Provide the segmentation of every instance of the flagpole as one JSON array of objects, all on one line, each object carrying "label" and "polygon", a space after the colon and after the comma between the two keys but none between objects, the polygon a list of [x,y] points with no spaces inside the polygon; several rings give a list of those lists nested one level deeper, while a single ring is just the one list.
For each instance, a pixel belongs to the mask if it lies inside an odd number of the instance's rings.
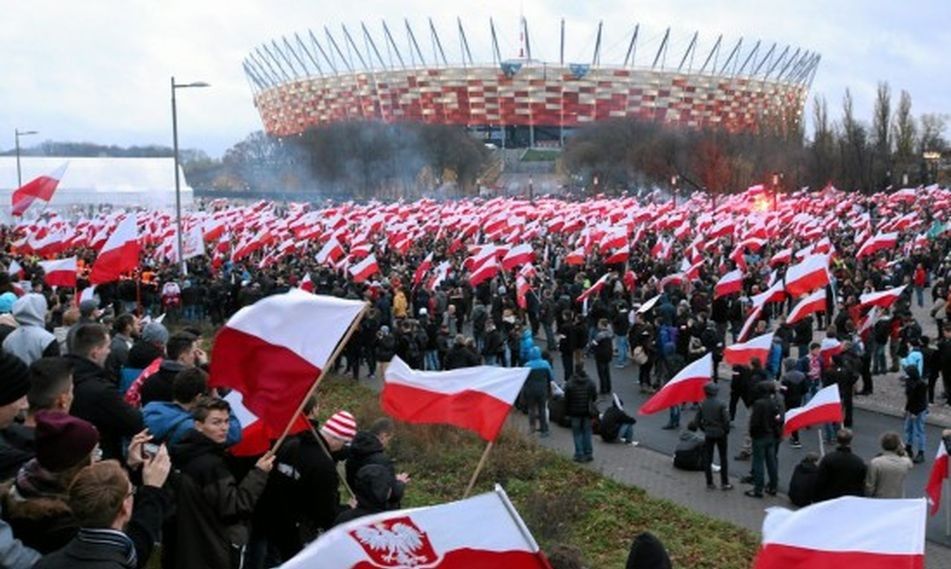
[{"label": "flagpole", "polygon": [[948,503],[948,498],[951,497],[951,479],[946,478],[944,482],[945,486],[945,505],[944,507],[946,515],[946,525],[945,532],[946,536],[951,536],[951,504]]},{"label": "flagpole", "polygon": [[820,457],[824,456],[825,452],[824,451],[824,442],[822,430],[823,430],[823,426],[820,425],[817,431],[819,446],[820,453]]},{"label": "flagpole", "polygon": [[[333,460],[332,454],[322,438],[316,430],[310,420],[306,420],[310,431],[319,444],[319,445],[329,459]],[[347,482],[345,477],[340,476],[339,472],[335,467],[335,473],[351,498],[356,499],[356,497],[353,491]]]},{"label": "flagpole", "polygon": [[357,315],[347,331],[335,348],[333,352],[324,365],[320,373],[313,384],[302,399],[296,411],[290,418],[280,437],[269,452],[276,453],[287,437],[296,419],[302,412],[308,400],[321,382],[329,370],[332,363],[337,359],[344,348],[366,314],[370,304],[365,302],[362,309]]},{"label": "flagpole", "polygon": [[464,493],[463,498],[467,498],[471,492],[480,473],[484,466],[488,456],[491,450],[494,445],[494,441],[489,441],[486,446],[484,451],[472,476]]}]

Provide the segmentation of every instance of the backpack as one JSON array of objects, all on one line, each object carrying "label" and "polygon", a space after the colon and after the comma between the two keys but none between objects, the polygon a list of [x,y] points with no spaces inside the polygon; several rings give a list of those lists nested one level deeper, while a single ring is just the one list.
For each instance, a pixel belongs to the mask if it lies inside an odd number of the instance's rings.
[{"label": "backpack", "polygon": [[704,438],[688,431],[683,433],[676,447],[674,455],[674,467],[680,469],[690,471],[701,471],[705,470],[703,457],[704,453]]},{"label": "backpack", "polygon": [[665,325],[661,327],[659,338],[661,350],[663,356],[669,356],[676,352],[678,333],[678,329],[673,326]]}]

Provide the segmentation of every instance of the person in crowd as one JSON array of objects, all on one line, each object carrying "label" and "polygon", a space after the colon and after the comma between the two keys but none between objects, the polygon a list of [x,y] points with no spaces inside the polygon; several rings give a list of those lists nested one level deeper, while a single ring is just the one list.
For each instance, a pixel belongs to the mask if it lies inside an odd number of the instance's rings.
[{"label": "person in crowd", "polygon": [[166,523],[163,532],[163,567],[179,569],[228,569],[240,566],[249,537],[249,523],[258,499],[263,491],[275,459],[273,454],[267,453],[256,461],[254,466],[239,483],[227,466],[225,448],[230,422],[230,406],[225,400],[209,397],[198,402],[193,412],[195,429],[184,436],[180,442],[170,447],[172,464],[180,474],[171,483],[176,499],[176,509],[174,517]]},{"label": "person in crowd", "polygon": [[548,409],[547,405],[552,393],[552,384],[554,378],[550,363],[543,358],[541,350],[534,346],[529,349],[528,358],[526,365],[530,370],[522,390],[528,410],[530,432],[539,432],[540,437],[549,437]]},{"label": "person in crowd", "polygon": [[773,383],[767,380],[754,384],[753,389],[754,403],[751,410],[749,422],[749,435],[752,441],[752,475],[748,480],[753,483],[753,489],[745,492],[748,497],[763,498],[764,488],[764,468],[769,479],[764,489],[767,494],[776,495],[778,483],[777,445],[782,433],[782,419],[784,410],[776,395]]},{"label": "person in crowd", "polygon": [[708,489],[716,489],[713,480],[712,464],[714,448],[718,450],[719,456],[721,489],[725,491],[733,489],[733,485],[729,482],[727,439],[730,429],[730,420],[727,407],[717,396],[720,387],[715,383],[709,383],[704,386],[705,398],[696,413],[693,422],[704,434],[704,463],[706,480]]},{"label": "person in crowd", "polygon": [[72,406],[73,396],[73,382],[72,367],[66,358],[56,357],[39,359],[30,366],[30,389],[27,395],[28,408],[22,423],[14,423],[3,432],[12,445],[32,455],[35,453],[35,440],[36,414],[41,411],[59,411],[67,414]]},{"label": "person in crowd", "polygon": [[[794,358],[787,358],[784,361],[784,372],[781,378],[781,383],[784,400],[784,405],[787,410],[802,406],[804,397],[807,393],[808,385],[805,374],[797,368],[797,360]],[[794,431],[790,437],[790,447],[798,449],[802,447],[799,437],[799,431]]]},{"label": "person in crowd", "polygon": [[[181,370],[172,381],[172,402],[153,401],[145,405],[142,410],[143,422],[156,443],[176,444],[187,434],[195,429],[194,410],[201,398],[210,395],[207,383],[207,375],[200,367]],[[229,423],[225,446],[233,445],[241,440],[242,430],[239,420],[232,411],[229,418]]]},{"label": "person in crowd", "polygon": [[28,367],[16,356],[0,351],[0,375],[3,379],[0,383],[0,480],[7,480],[16,475],[22,465],[33,458],[33,452],[13,446],[8,440],[7,430],[13,425],[17,417],[28,408],[27,395],[30,389],[30,372]]},{"label": "person in crowd", "polygon": [[169,333],[166,327],[161,323],[153,321],[144,325],[141,332],[130,347],[126,367],[140,371],[148,366],[157,359],[164,358],[166,351],[166,345],[169,340]]},{"label": "person in crowd", "polygon": [[865,496],[877,498],[905,498],[904,482],[913,465],[912,461],[905,453],[901,443],[901,438],[899,434],[894,432],[885,432],[880,439],[882,451],[869,462],[865,484]]},{"label": "person in crowd", "polygon": [[598,415],[596,406],[597,394],[597,389],[581,364],[575,368],[574,373],[565,388],[565,398],[566,414],[570,419],[571,426],[574,443],[574,452],[573,461],[578,462],[593,462],[592,433],[592,419]]},{"label": "person in crowd", "polygon": [[612,401],[610,406],[601,414],[600,421],[600,434],[604,442],[610,443],[620,440],[625,444],[635,447],[639,445],[638,441],[634,440],[633,428],[637,420],[626,412],[624,408],[623,402],[616,393],[612,393]]},{"label": "person in crowd", "polygon": [[0,296],[0,347],[8,335],[20,325],[12,315],[12,309],[17,297],[13,292],[3,292]]},{"label": "person in crowd", "polygon": [[[913,363],[904,368],[905,408],[904,428],[905,436],[905,450],[907,455],[914,457],[913,462],[917,464],[924,462],[925,458],[926,439],[925,434],[925,422],[928,415],[927,384],[920,374],[920,367]],[[917,446],[917,455],[913,452]]]},{"label": "person in crowd", "polygon": [[384,466],[377,464],[367,464],[359,469],[355,476],[352,486],[355,496],[356,503],[355,507],[345,510],[338,515],[335,521],[335,525],[343,524],[361,517],[379,513],[393,509],[394,495],[398,490],[400,483],[393,475],[392,471]]},{"label": "person in crowd", "polygon": [[73,367],[74,387],[74,395],[71,410],[72,414],[93,424],[98,429],[101,439],[100,443],[104,459],[121,458],[121,439],[129,438],[143,430],[144,425],[140,411],[127,404],[119,394],[114,382],[110,381],[104,367],[110,348],[110,339],[106,328],[100,324],[82,324],[76,331],[73,344],[73,352],[66,357]]},{"label": "person in crowd", "polygon": [[819,463],[816,483],[815,498],[816,502],[834,499],[843,496],[864,496],[867,467],[862,458],[852,453],[851,444],[853,435],[850,429],[844,428],[838,430],[836,437],[837,445],[835,450],[826,454]]},{"label": "person in crowd", "polygon": [[386,416],[373,422],[368,431],[358,431],[350,444],[348,457],[346,463],[346,481],[355,491],[356,479],[357,474],[363,466],[374,464],[386,468],[391,474],[395,481],[389,498],[391,509],[399,509],[403,496],[405,486],[410,482],[409,474],[402,472],[397,474],[393,460],[386,455],[385,451],[396,435],[395,423]]},{"label": "person in crowd", "polygon": [[17,299],[12,305],[12,314],[18,325],[16,329],[9,333],[3,341],[2,349],[7,352],[18,357],[28,366],[42,357],[55,356],[60,355],[59,344],[53,334],[46,330],[47,302],[43,294],[29,293]]},{"label": "person in crowd", "polygon": [[626,562],[625,569],[671,569],[673,566],[665,547],[661,541],[651,533],[646,531],[637,535],[632,543]]},{"label": "person in crowd", "polygon": [[170,337],[166,346],[166,357],[161,363],[157,372],[145,379],[142,383],[139,391],[141,404],[143,407],[154,401],[170,402],[173,400],[172,385],[174,379],[181,371],[207,365],[208,359],[205,353],[198,345],[198,338],[194,335],[185,331],[175,333]]},{"label": "person in crowd", "polygon": [[822,379],[824,375],[824,367],[821,355],[821,344],[814,342],[809,345],[809,353],[799,359],[798,366],[799,371],[805,374],[807,380],[808,390],[803,403],[807,403],[815,394],[822,384]]},{"label": "person in crowd", "polygon": [[599,394],[604,395],[609,395],[612,391],[610,364],[614,355],[614,348],[613,344],[614,336],[607,319],[602,319],[598,321],[597,330],[589,348],[593,352],[599,380]]},{"label": "person in crowd", "polygon": [[449,370],[477,366],[481,364],[481,358],[476,351],[469,346],[466,337],[461,334],[457,334],[454,339],[453,343],[447,352],[444,363],[444,369]]},{"label": "person in crowd", "polygon": [[375,348],[375,355],[377,362],[377,366],[381,379],[385,377],[386,370],[393,357],[396,355],[396,340],[388,325],[381,325],[377,334],[377,338]]},{"label": "person in crowd", "polygon": [[138,321],[134,315],[130,313],[125,313],[118,316],[113,324],[112,342],[110,348],[110,352],[107,362],[107,367],[112,375],[117,379],[121,377],[121,371],[128,361],[129,352],[134,343],[134,338],[138,333]]},{"label": "person in crowd", "polygon": [[812,452],[808,452],[796,466],[790,479],[788,495],[791,503],[798,507],[803,507],[807,506],[815,501],[816,482],[818,475],[818,468],[819,454]]}]

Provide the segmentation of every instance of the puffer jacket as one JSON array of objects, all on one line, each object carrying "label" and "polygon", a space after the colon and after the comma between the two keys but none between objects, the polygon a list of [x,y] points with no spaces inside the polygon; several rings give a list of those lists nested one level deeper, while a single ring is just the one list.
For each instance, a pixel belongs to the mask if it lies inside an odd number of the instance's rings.
[{"label": "puffer jacket", "polygon": [[548,397],[550,393],[550,383],[553,379],[553,375],[550,363],[541,358],[541,350],[537,347],[532,347],[528,352],[528,360],[526,364],[530,371],[523,388],[524,393],[528,396],[537,397]]},{"label": "puffer jacket", "polygon": [[47,302],[41,294],[30,293],[14,301],[12,315],[20,326],[8,334],[2,345],[3,350],[18,357],[28,365],[43,357],[56,356],[60,354],[59,345],[54,335],[45,329],[45,318],[47,310]]},{"label": "puffer jacket", "polygon": [[390,509],[391,500],[388,499],[398,481],[393,476],[391,472],[381,465],[372,464],[362,467],[356,476],[352,487],[357,501],[357,506],[341,513],[335,520],[336,526],[364,516],[382,512]]},{"label": "puffer jacket", "polygon": [[10,481],[0,486],[0,493],[3,503],[3,516],[13,529],[14,535],[26,545],[44,554],[52,552],[66,545],[75,535],[78,530],[78,525],[67,503],[67,482],[57,475],[42,468],[34,458],[25,465],[18,475],[15,481]]},{"label": "puffer jacket", "polygon": [[[154,401],[145,405],[142,410],[143,420],[155,443],[175,444],[181,441],[183,437],[194,429],[194,418],[190,412],[178,404],[161,401]],[[225,445],[230,446],[240,441],[242,433],[240,422],[232,412],[229,419],[229,429]]]},{"label": "puffer jacket", "polygon": [[[363,467],[370,465],[378,465],[386,468],[395,479],[396,471],[392,460],[385,454],[383,446],[378,437],[368,431],[359,431],[350,444],[349,456],[346,462],[346,481],[352,487],[356,486],[357,475]],[[404,491],[404,483],[395,481],[389,503],[391,509],[398,509],[401,503]]]},{"label": "puffer jacket", "polygon": [[591,379],[586,375],[575,374],[570,379],[565,388],[565,401],[566,409],[565,413],[568,417],[591,418],[591,411],[590,404],[596,401],[597,397],[597,388]]}]

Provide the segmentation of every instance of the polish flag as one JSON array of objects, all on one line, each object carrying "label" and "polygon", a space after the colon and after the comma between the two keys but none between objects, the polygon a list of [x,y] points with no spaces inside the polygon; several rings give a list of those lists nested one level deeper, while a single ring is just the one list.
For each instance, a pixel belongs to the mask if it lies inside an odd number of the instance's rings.
[{"label": "polish flag", "polygon": [[792,248],[787,248],[780,251],[773,255],[769,261],[769,266],[774,268],[780,265],[789,264],[791,260],[792,254]]},{"label": "polish flag", "polygon": [[491,256],[470,274],[469,278],[470,286],[475,287],[483,282],[492,278],[498,274],[498,264],[494,256]]},{"label": "polish flag", "polygon": [[786,319],[786,323],[790,325],[794,324],[812,314],[826,311],[826,291],[824,287],[811,293],[800,300],[790,311]]},{"label": "polish flag", "polygon": [[524,310],[527,309],[527,300],[526,295],[532,289],[526,278],[519,274],[516,279],[516,299],[518,307]]},{"label": "polish flag", "polygon": [[629,259],[630,255],[629,250],[625,248],[614,252],[605,258],[604,262],[606,265],[623,264],[627,263]]},{"label": "polish flag", "polygon": [[622,280],[624,286],[627,291],[632,292],[635,286],[636,282],[637,276],[634,271],[627,269],[624,274]]},{"label": "polish flag", "polygon": [[737,343],[724,348],[723,359],[728,365],[739,365],[750,366],[753,359],[758,358],[761,363],[765,364],[772,346],[773,333],[768,333],[742,343]]},{"label": "polish flag", "polygon": [[754,306],[747,318],[741,330],[737,340],[741,342],[745,341],[757,320],[758,320],[762,313],[763,305]]},{"label": "polish flag", "polygon": [[371,254],[349,269],[355,283],[360,283],[365,281],[371,276],[379,272],[379,267],[375,255]]},{"label": "polish flag", "polygon": [[49,261],[41,261],[38,264],[44,273],[44,282],[51,286],[72,287],[76,287],[77,273],[77,257],[74,256],[69,258]]},{"label": "polish flag", "polygon": [[283,569],[308,569],[314,567],[331,567],[343,569],[422,567],[439,567],[444,569],[501,567],[513,569],[550,569],[550,565],[501,487],[497,485],[494,491],[451,503],[419,508],[386,512],[361,518],[335,527],[320,537],[283,565]]},{"label": "polish flag", "polygon": [[534,253],[531,244],[520,244],[510,249],[505,255],[502,260],[502,268],[509,272],[517,266],[532,262],[534,257]]},{"label": "polish flag", "polygon": [[331,237],[324,245],[318,253],[315,259],[320,264],[327,264],[328,260],[333,263],[336,263],[344,253],[343,247],[336,238]]},{"label": "polish flag", "polygon": [[[273,442],[279,438],[283,430],[270,427],[244,406],[241,393],[236,390],[232,390],[223,399],[229,403],[231,411],[241,426],[241,440],[228,449],[232,455],[240,457],[251,457],[263,455],[270,449]],[[306,418],[300,413],[288,433],[292,435],[309,429]]]},{"label": "polish flag", "polygon": [[886,233],[880,232],[864,243],[856,254],[856,259],[860,259],[865,256],[873,255],[879,251],[894,248],[897,244],[898,236],[898,232]]},{"label": "polish flag", "polygon": [[579,247],[566,255],[565,260],[565,264],[570,265],[584,265],[585,260],[585,256],[583,247]]},{"label": "polish flag", "polygon": [[65,173],[68,166],[68,161],[48,175],[42,175],[30,181],[13,192],[11,198],[12,205],[11,214],[15,216],[22,216],[32,203],[37,199],[47,202],[51,200],[60,181]]},{"label": "polish flag", "polygon": [[744,272],[748,270],[748,265],[746,261],[744,252],[742,246],[736,246],[729,256],[729,259],[733,260],[737,267]]},{"label": "polish flag", "polygon": [[810,293],[817,289],[828,285],[830,281],[828,271],[829,255],[810,255],[801,262],[788,268],[785,275],[785,287],[788,294],[794,297]]},{"label": "polish flag", "polygon": [[386,370],[381,398],[381,406],[386,413],[399,420],[416,424],[448,424],[474,432],[487,441],[495,441],[528,375],[529,368],[502,368],[494,366],[476,366],[440,372],[430,372],[413,370],[396,355]]},{"label": "polish flag", "polygon": [[611,273],[607,273],[603,275],[590,287],[584,291],[577,297],[576,302],[580,303],[591,296],[599,293],[605,285]]},{"label": "polish flag", "polygon": [[24,269],[16,259],[12,259],[6,272],[12,277],[19,278],[24,273]]},{"label": "polish flag", "polygon": [[872,306],[876,306],[885,309],[889,308],[901,295],[907,285],[901,285],[901,286],[883,291],[874,292],[861,295],[859,300],[861,308]]},{"label": "polish flag", "polygon": [[[286,293],[267,297],[238,311],[217,334],[211,361],[210,386],[235,388],[242,394],[244,405],[273,429],[283,430],[291,421],[300,404],[310,392],[338,343],[365,308],[365,303],[306,293],[295,288]],[[314,323],[320,323],[321,333],[315,336],[312,329]]]},{"label": "polish flag", "polygon": [[840,341],[834,338],[824,337],[820,343],[820,355],[822,358],[824,366],[827,367],[830,363],[832,357],[842,352],[843,349]]},{"label": "polish flag", "polygon": [[413,288],[417,287],[432,266],[434,253],[430,252],[417,268],[414,274],[413,281]]},{"label": "polish flag", "polygon": [[651,310],[657,303],[661,299],[661,294],[658,294],[643,303],[637,311],[638,314],[642,314],[647,312]]},{"label": "polish flag", "polygon": [[762,531],[763,539],[762,546],[754,562],[753,569],[835,568],[890,569],[923,569],[925,565],[926,503],[924,499],[899,499],[887,500],[847,496],[814,504],[796,511],[778,507],[768,508]]},{"label": "polish flag", "polygon": [[947,445],[943,439],[939,443],[939,447],[929,477],[925,490],[926,496],[930,505],[930,515],[934,515],[938,513],[940,506],[943,482],[949,478],[949,457]]},{"label": "polish flag", "polygon": [[642,415],[652,414],[667,408],[683,403],[702,401],[705,397],[703,388],[711,379],[713,371],[712,355],[708,353],[701,358],[688,365],[682,370],[647,401],[642,405],[638,412]]},{"label": "polish flag", "polygon": [[313,293],[315,289],[314,284],[311,278],[310,272],[306,272],[300,284],[300,289],[304,291],[309,293]]},{"label": "polish flag", "polygon": [[122,273],[130,272],[137,268],[140,249],[138,229],[135,215],[127,215],[118,225],[106,241],[95,262],[89,277],[90,283],[95,284],[117,281]]},{"label": "polish flag", "polygon": [[831,385],[818,391],[814,397],[805,405],[787,410],[784,416],[784,437],[809,426],[828,423],[841,423],[844,419],[838,386]]},{"label": "polish flag", "polygon": [[742,290],[743,280],[743,272],[737,269],[727,273],[716,283],[714,293],[714,299],[731,294],[740,292]]}]

